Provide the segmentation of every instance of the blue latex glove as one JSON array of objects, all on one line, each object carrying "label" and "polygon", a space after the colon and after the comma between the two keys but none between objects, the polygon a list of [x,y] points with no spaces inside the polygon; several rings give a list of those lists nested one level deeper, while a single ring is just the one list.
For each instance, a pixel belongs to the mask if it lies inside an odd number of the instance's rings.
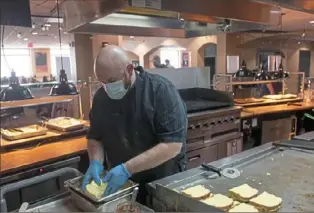
[{"label": "blue latex glove", "polygon": [[96,184],[100,185],[101,183],[101,179],[100,175],[102,174],[104,170],[104,166],[103,165],[100,161],[94,160],[92,161],[91,161],[88,169],[84,176],[83,182],[82,184],[82,188],[84,192],[86,189],[86,185],[90,183],[93,179],[94,180]]},{"label": "blue latex glove", "polygon": [[131,175],[126,168],[124,164],[122,164],[120,165],[115,167],[109,171],[103,179],[103,181],[108,183],[104,196],[106,196],[115,192],[125,184],[131,176]]}]

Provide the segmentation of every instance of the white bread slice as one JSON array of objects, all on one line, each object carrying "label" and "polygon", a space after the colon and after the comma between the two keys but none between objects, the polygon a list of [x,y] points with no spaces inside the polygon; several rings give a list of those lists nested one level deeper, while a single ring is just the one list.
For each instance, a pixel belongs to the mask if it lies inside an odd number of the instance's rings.
[{"label": "white bread slice", "polygon": [[196,185],[196,186],[188,188],[182,191],[182,195],[183,194],[194,199],[202,199],[210,196],[211,194],[210,190],[209,190],[203,186],[201,185]]},{"label": "white bread slice", "polygon": [[235,199],[231,208],[234,208],[236,206],[242,204],[238,201],[236,200]]},{"label": "white bread slice", "polygon": [[103,182],[102,181],[100,186],[98,185],[93,181],[91,181],[91,183],[86,185],[86,191],[90,194],[94,196],[98,199],[100,199],[103,195],[106,189],[107,185],[107,183]]},{"label": "white bread slice", "polygon": [[266,193],[268,192],[263,192],[263,193],[256,197],[251,199],[250,202],[250,203],[258,208],[262,208],[269,211],[276,210],[282,203],[282,198],[276,196],[272,194]]},{"label": "white bread slice", "polygon": [[240,204],[230,209],[229,212],[259,212],[258,209],[251,205],[244,203],[240,203]]},{"label": "white bread slice", "polygon": [[243,185],[229,189],[229,196],[237,200],[245,202],[250,200],[250,199],[254,197],[258,194],[258,190],[253,188],[247,184],[243,184]]},{"label": "white bread slice", "polygon": [[215,194],[211,197],[200,201],[208,205],[213,206],[219,209],[224,210],[229,209],[233,204],[233,200],[230,198],[226,196],[219,194]]}]

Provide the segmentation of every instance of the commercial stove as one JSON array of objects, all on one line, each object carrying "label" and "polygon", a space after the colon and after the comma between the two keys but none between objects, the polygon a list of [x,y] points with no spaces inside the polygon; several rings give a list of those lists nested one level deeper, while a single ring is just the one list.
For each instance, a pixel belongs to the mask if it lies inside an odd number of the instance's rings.
[{"label": "commercial stove", "polygon": [[187,145],[187,150],[188,162],[187,166],[189,169],[197,167],[204,163],[208,163],[237,153],[242,151],[242,134],[240,128],[240,117],[241,107],[234,107],[233,97],[229,93],[203,88],[189,88],[179,90],[179,94],[187,106],[188,120]]},{"label": "commercial stove", "polygon": [[[219,210],[191,198],[187,197],[180,193],[184,189],[198,185],[202,185],[209,189],[213,194],[222,194],[227,195],[228,189],[244,184],[248,184],[252,187],[257,189],[260,194],[265,191],[282,198],[283,202],[279,212],[311,212],[314,208],[314,177],[314,143],[309,143],[311,147],[306,146],[298,148],[292,145],[293,141],[289,141],[286,145],[285,142],[274,144],[269,143],[240,153],[233,156],[216,161],[210,164],[216,167],[221,168],[233,167],[238,169],[241,173],[239,177],[232,179],[224,177],[220,177],[215,173],[206,171],[200,167],[192,169],[186,171],[148,184],[148,189],[154,211],[170,211],[187,212],[191,211],[204,212],[219,212]],[[294,141],[296,145],[300,141]]]}]

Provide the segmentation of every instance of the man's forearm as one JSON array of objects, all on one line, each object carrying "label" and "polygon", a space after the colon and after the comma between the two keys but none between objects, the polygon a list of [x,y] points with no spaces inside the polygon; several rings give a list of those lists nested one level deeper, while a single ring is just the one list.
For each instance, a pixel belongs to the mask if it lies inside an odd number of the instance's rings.
[{"label": "man's forearm", "polygon": [[182,143],[160,143],[154,147],[135,157],[126,162],[125,165],[128,171],[133,175],[139,172],[154,168],[173,158],[178,154],[180,153],[182,147]]},{"label": "man's forearm", "polygon": [[101,142],[98,141],[93,139],[88,139],[88,150],[89,160],[91,161],[93,160],[97,160],[101,162],[102,164],[104,161],[104,150],[102,145]]}]

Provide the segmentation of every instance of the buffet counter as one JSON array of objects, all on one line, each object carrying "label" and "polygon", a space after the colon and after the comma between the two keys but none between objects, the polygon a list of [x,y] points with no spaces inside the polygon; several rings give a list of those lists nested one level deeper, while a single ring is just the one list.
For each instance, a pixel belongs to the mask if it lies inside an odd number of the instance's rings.
[{"label": "buffet counter", "polygon": [[243,108],[241,112],[241,118],[245,119],[246,118],[254,117],[269,114],[280,113],[284,112],[301,111],[305,110],[312,109],[314,108],[314,100],[310,101],[312,102],[299,102],[288,104],[283,104],[267,106],[259,106],[253,107]]},{"label": "buffet counter", "polygon": [[64,158],[82,153],[86,151],[87,147],[87,141],[85,136],[81,136],[72,138],[56,141],[52,143],[45,144],[37,146],[33,148],[15,150],[11,150],[7,152],[2,152],[0,156],[1,161],[1,171],[0,169],[1,175],[28,168],[26,167],[32,167],[37,165],[41,165],[49,162],[56,161],[61,158]]}]

